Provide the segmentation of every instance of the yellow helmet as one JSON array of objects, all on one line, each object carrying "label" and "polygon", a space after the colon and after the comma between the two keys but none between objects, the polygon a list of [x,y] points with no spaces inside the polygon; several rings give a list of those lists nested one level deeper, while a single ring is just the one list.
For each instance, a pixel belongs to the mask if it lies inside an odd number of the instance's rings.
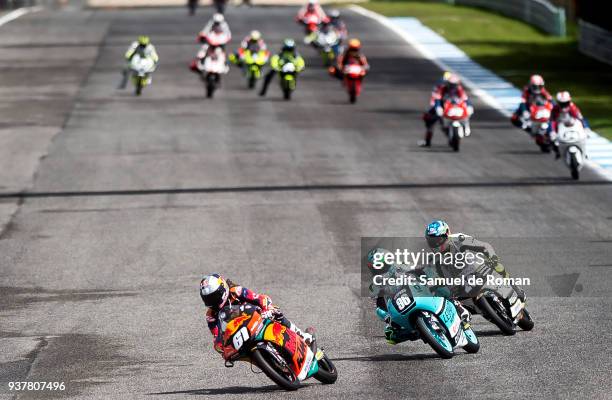
[{"label": "yellow helmet", "polygon": [[361,43],[359,39],[358,39],[352,38],[354,39],[350,39],[348,43],[348,48],[351,49],[357,50],[361,49]]},{"label": "yellow helmet", "polygon": [[442,81],[447,82],[453,74],[449,71],[445,71],[443,75]]},{"label": "yellow helmet", "polygon": [[142,35],[138,37],[138,43],[141,45],[145,46],[149,44],[150,43],[150,39],[149,37],[145,35]]}]

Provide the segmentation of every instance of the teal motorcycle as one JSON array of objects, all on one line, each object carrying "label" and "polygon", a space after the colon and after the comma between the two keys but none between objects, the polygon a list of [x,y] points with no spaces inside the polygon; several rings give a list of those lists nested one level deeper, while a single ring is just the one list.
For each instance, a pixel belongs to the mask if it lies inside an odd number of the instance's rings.
[{"label": "teal motorcycle", "polygon": [[403,287],[393,295],[384,298],[386,309],[377,308],[376,313],[380,319],[399,329],[400,334],[410,340],[421,339],[443,358],[448,359],[454,357],[454,349],[462,348],[469,353],[477,353],[480,347],[478,339],[472,329],[468,326],[464,326],[453,303],[445,298],[431,295],[426,287],[418,285],[412,285]]}]

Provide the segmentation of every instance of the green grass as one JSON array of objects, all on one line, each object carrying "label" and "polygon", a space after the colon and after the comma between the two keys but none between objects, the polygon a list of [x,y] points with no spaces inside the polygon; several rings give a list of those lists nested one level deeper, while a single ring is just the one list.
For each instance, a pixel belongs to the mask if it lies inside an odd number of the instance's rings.
[{"label": "green grass", "polygon": [[498,74],[518,87],[522,87],[533,73],[538,73],[544,76],[549,90],[553,95],[559,90],[569,90],[596,132],[612,140],[612,66],[597,61],[579,53],[577,47],[577,34],[575,25],[568,26],[568,36],[564,38],[550,36],[522,22],[491,12],[474,8],[421,1],[373,1],[362,5],[374,11],[387,16],[413,16],[460,48],[475,61]]}]

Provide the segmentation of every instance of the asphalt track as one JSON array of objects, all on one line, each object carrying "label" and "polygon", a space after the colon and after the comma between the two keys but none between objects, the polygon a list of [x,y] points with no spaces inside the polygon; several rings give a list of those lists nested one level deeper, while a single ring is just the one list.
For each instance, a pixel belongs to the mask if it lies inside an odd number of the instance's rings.
[{"label": "asphalt track", "polygon": [[[32,13],[0,28],[0,223],[0,398],[168,399],[197,397],[266,399],[273,398],[572,398],[609,399],[612,341],[610,286],[612,282],[612,185],[586,170],[581,185],[572,184],[565,166],[538,152],[534,145],[496,112],[477,101],[472,134],[458,155],[449,151],[438,131],[430,151],[415,146],[423,131],[420,116],[439,71],[389,30],[369,19],[347,12],[348,28],[362,39],[373,68],[357,105],[349,105],[341,86],[326,75],[312,49],[302,49],[309,65],[291,102],[283,101],[276,81],[265,100],[248,91],[238,71],[231,71],[214,101],[204,99],[204,87],[186,66],[196,49],[194,38],[206,15],[189,19],[183,9],[97,11],[72,9]],[[382,325],[375,321],[371,303],[359,297],[360,236],[419,236],[431,218],[445,218],[455,230],[491,238],[513,275],[533,276],[529,305],[536,329],[505,338],[478,316],[473,323],[483,345],[477,355],[459,352],[453,360],[441,360],[421,341],[389,346],[382,337]],[[299,326],[315,325],[321,345],[336,362],[340,377],[335,385],[325,386],[309,381],[296,393],[286,394],[242,364],[227,370],[211,346],[197,289],[201,274],[218,271],[256,290],[267,292]],[[161,66],[141,98],[116,90],[123,50],[141,32],[149,32],[160,53]],[[285,36],[301,36],[292,19],[295,8],[229,9],[228,18],[237,42],[249,29],[258,28],[275,48]],[[8,393],[7,381],[65,381],[66,391]]]}]

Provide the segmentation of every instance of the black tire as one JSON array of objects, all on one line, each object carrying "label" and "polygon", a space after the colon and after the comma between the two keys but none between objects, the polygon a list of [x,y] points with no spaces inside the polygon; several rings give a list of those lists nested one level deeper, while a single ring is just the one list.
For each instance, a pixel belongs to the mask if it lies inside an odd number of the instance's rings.
[{"label": "black tire", "polygon": [[452,131],[448,133],[451,135],[450,140],[450,145],[455,152],[459,152],[460,141],[459,134],[458,136],[457,128],[452,128]]},{"label": "black tire", "polygon": [[547,143],[541,143],[543,144],[539,144],[540,149],[542,153],[549,153],[551,152],[550,145]]},{"label": "black tire", "polygon": [[291,89],[287,88],[285,88],[284,90],[283,88],[283,93],[285,101],[286,100],[290,100],[291,98]]},{"label": "black tire", "polygon": [[518,326],[523,330],[528,331],[532,330],[534,326],[534,322],[531,318],[529,313],[526,308],[524,309],[523,310],[523,314],[522,318],[518,321]]},{"label": "black tire", "polygon": [[579,175],[578,164],[574,154],[572,154],[571,157],[570,165],[571,175],[574,180],[579,180]]},{"label": "black tire", "polygon": [[216,79],[213,74],[208,74],[206,78],[206,96],[207,98],[211,98],[213,97],[216,86]]},{"label": "black tire", "polygon": [[466,352],[469,353],[476,353],[478,352],[480,348],[480,344],[479,341],[475,343],[471,342],[468,338],[468,344],[463,347]]},{"label": "black tire", "polygon": [[337,371],[334,365],[328,357],[325,354],[322,359],[318,361],[319,366],[319,370],[317,372],[313,377],[324,384],[332,384],[336,382],[338,376]]},{"label": "black tire", "polygon": [[260,349],[255,349],[251,354],[251,358],[256,364],[265,374],[269,378],[279,386],[286,390],[291,391],[297,390],[301,385],[300,381],[293,374],[293,380],[290,380],[275,369],[273,365],[269,360],[272,356],[267,351]]},{"label": "black tire", "polygon": [[425,342],[431,346],[434,351],[444,359],[449,359],[453,357],[455,352],[449,351],[443,347],[431,333],[429,329],[426,321],[424,316],[421,315],[416,318],[416,327],[419,332],[421,337]]},{"label": "black tire", "polygon": [[142,78],[138,77],[136,80],[135,89],[135,94],[136,96],[140,96],[142,93],[142,89],[143,87],[142,82]]},{"label": "black tire", "polygon": [[248,79],[248,87],[249,89],[253,89],[254,88],[256,83],[256,79],[254,75],[251,74]]},{"label": "black tire", "polygon": [[349,100],[351,104],[355,104],[357,99],[356,91],[353,87],[349,92]]},{"label": "black tire", "polygon": [[498,327],[504,335],[514,335],[516,332],[514,324],[499,315],[495,308],[491,305],[490,300],[487,296],[481,296],[476,302],[484,317]]}]

